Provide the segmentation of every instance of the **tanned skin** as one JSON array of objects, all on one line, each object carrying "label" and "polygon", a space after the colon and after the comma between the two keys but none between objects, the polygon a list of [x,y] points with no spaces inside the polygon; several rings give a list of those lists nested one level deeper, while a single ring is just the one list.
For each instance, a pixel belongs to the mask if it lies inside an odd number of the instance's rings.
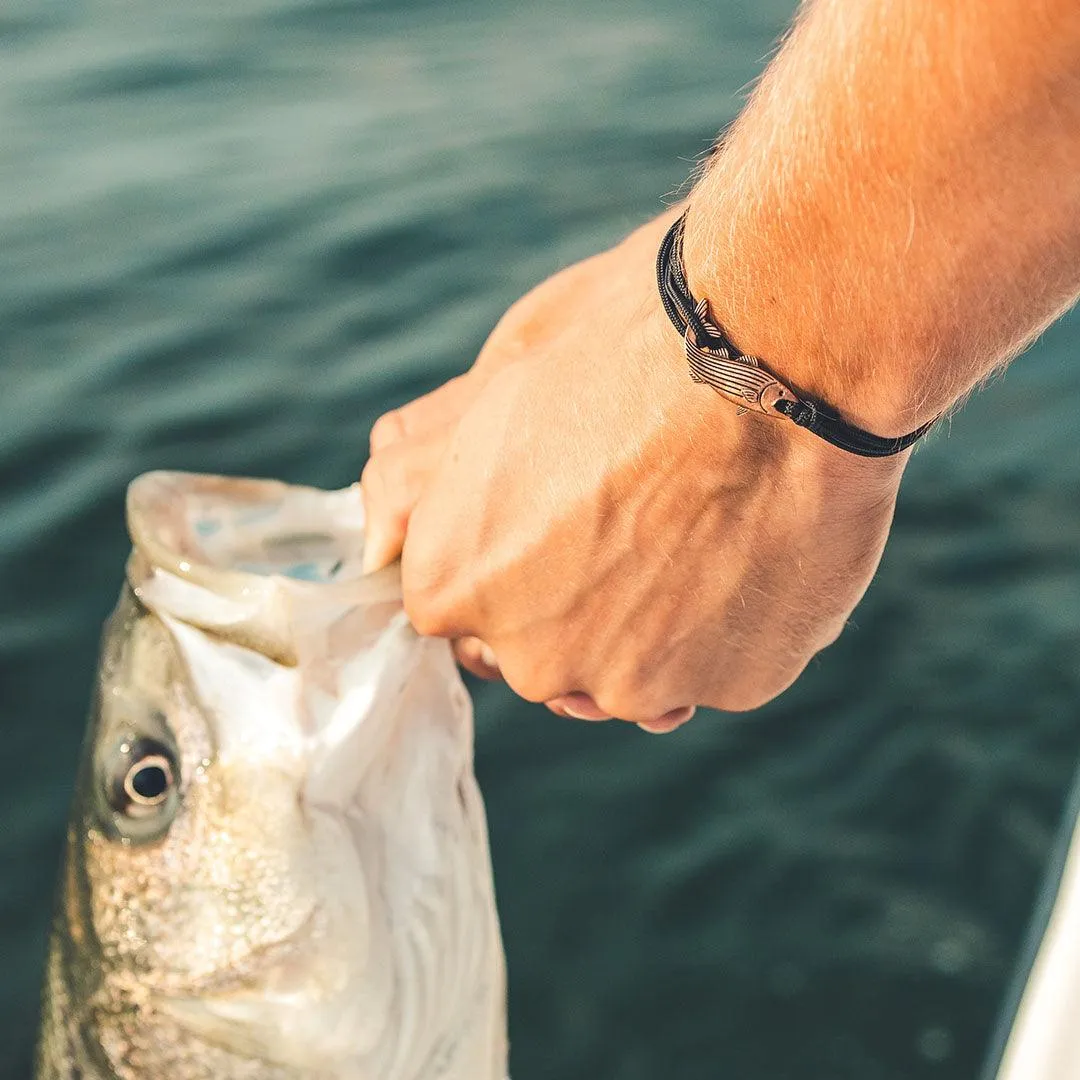
[{"label": "tanned skin", "polygon": [[[616,247],[553,276],[507,311],[469,373],[377,421],[362,482],[369,516],[368,568],[402,557],[406,609],[420,632],[455,638],[461,662],[480,674],[501,674],[519,695],[582,719],[623,718],[660,733],[687,721],[697,704],[732,711],[754,709],[781,692],[841,630],[878,566],[908,454],[875,461],[852,456],[787,422],[746,414],[688,378],[682,342],[662,311],[652,274],[656,248],[680,206],[644,226]],[[685,259],[690,284],[743,351],[762,357],[789,384],[838,408],[846,419],[882,436],[899,435],[947,411],[1073,303],[1080,292],[1080,7],[1072,0],[810,0],[688,201]]]}]

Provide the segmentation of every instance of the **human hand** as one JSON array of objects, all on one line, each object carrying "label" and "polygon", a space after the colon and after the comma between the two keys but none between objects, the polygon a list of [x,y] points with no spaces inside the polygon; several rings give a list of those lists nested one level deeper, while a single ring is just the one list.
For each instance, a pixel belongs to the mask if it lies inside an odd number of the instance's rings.
[{"label": "human hand", "polygon": [[[402,559],[406,609],[420,632],[486,641],[511,687],[524,697],[585,718],[622,717],[659,732],[679,725],[698,703],[729,710],[752,709],[786,688],[815,653],[833,640],[870,581],[887,535],[904,460],[870,461],[853,458],[796,428],[755,415],[740,417],[711,390],[689,381],[681,342],[663,316],[652,279],[653,237],[637,234],[621,246],[563,273],[577,281],[561,302],[544,306],[545,293],[558,294],[559,274],[507,315],[472,372],[406,411],[373,435],[373,456],[363,480],[374,537],[407,533]],[[666,222],[651,230],[657,242]]]},{"label": "human hand", "polygon": [[[731,710],[752,707],[779,693],[838,631],[875,572],[907,455],[881,460],[855,459],[784,422],[744,416],[686,377],[681,345],[664,320],[653,292],[652,264],[665,223],[554,278],[510,310],[469,375],[378,425],[363,482],[370,520],[369,567],[402,555],[406,605],[419,630],[485,638],[514,689],[568,712],[613,714],[669,728],[696,702]],[[932,5],[899,7],[883,16],[878,4],[815,3],[800,19],[693,191],[684,246],[690,289],[711,301],[727,332],[748,353],[765,357],[792,386],[839,409],[845,419],[879,435],[899,435],[943,414],[1075,302],[1080,289],[1080,144],[1076,84],[1080,23],[1065,0],[1007,4],[988,22],[974,0],[940,10]],[[963,71],[954,63],[958,41],[965,51]]]},{"label": "human hand", "polygon": [[[665,231],[685,208],[679,204],[642,226],[614,248],[569,266],[541,283],[509,308],[492,332],[470,370],[421,397],[378,418],[370,434],[370,458],[361,478],[367,517],[364,566],[367,573],[383,567],[401,555],[409,517],[435,467],[441,461],[458,422],[494,374],[514,361],[543,354],[563,332],[608,303],[620,283],[616,267],[634,263],[647,268]],[[492,650],[477,638],[467,637],[454,641],[454,650],[461,665],[484,679],[501,676]]]}]

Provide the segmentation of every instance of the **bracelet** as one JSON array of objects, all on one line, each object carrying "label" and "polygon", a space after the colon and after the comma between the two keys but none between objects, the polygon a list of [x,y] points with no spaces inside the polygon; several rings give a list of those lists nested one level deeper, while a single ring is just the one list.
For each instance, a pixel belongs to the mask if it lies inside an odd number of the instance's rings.
[{"label": "bracelet", "polygon": [[686,282],[682,251],[686,212],[666,232],[659,250],[657,261],[657,281],[663,306],[673,324],[684,340],[687,360],[693,381],[709,385],[722,396],[737,403],[740,414],[753,408],[769,416],[783,416],[842,450],[866,457],[885,457],[904,451],[931,428],[934,418],[908,434],[893,438],[878,436],[845,422],[836,410],[823,403],[800,396],[785,384],[758,358],[742,353],[711,318],[708,300],[695,300]]}]

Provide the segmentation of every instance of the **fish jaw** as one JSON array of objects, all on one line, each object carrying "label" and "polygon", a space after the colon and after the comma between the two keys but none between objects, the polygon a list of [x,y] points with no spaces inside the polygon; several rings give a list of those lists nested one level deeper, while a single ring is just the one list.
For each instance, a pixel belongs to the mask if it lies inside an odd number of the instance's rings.
[{"label": "fish jaw", "polygon": [[341,939],[341,921],[325,908],[319,908],[292,937],[265,951],[257,965],[249,963],[247,977],[238,984],[234,973],[226,972],[183,990],[151,993],[148,1004],[197,1040],[243,1058],[252,1059],[311,1077],[349,1076],[348,1064],[363,1059],[363,1031],[371,1029],[370,993],[357,974],[367,957],[358,956],[351,946],[359,937],[353,932],[351,941]]}]

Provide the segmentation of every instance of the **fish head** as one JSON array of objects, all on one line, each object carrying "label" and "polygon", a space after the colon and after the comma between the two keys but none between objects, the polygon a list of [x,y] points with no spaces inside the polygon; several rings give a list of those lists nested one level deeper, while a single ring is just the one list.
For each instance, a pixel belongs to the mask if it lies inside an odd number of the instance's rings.
[{"label": "fish head", "polygon": [[49,975],[45,1039],[79,1061],[85,1075],[136,1080],[162,1076],[405,1080],[433,1075],[503,1080],[505,1064],[503,959],[495,912],[482,805],[472,772],[471,709],[444,642],[420,640],[403,616],[396,572],[361,575],[362,513],[356,491],[327,493],[265,482],[151,473],[132,484],[127,511],[134,547],[120,601],[105,630],[98,684],[77,785]]}]

